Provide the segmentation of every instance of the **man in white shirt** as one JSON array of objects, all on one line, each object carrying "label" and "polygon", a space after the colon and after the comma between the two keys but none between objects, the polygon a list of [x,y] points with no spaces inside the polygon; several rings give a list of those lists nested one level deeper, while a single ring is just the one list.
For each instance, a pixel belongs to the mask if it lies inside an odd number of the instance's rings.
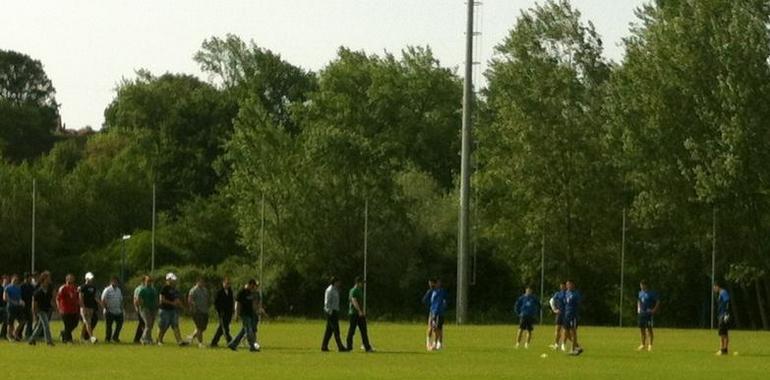
[{"label": "man in white shirt", "polygon": [[325,292],[324,301],[324,309],[327,319],[326,328],[322,344],[321,351],[329,351],[328,346],[330,339],[333,335],[339,351],[344,352],[348,350],[341,341],[339,323],[339,290],[341,285],[341,281],[334,277],[330,280],[330,284]]},{"label": "man in white shirt", "polygon": [[[119,337],[124,320],[123,303],[123,297],[122,292],[118,284],[118,278],[114,276],[110,280],[110,285],[103,290],[101,297],[101,302],[104,307],[105,318],[106,322],[106,336],[105,341],[108,342],[120,343]],[[113,332],[113,324],[115,324],[115,328]]]}]

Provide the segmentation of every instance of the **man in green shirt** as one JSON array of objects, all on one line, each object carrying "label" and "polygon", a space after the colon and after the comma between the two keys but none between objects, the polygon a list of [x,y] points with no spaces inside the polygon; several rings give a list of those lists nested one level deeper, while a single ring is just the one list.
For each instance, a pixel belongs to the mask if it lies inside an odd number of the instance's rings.
[{"label": "man in green shirt", "polygon": [[364,349],[368,352],[372,352],[373,350],[369,342],[367,329],[366,316],[363,306],[364,302],[364,295],[363,290],[364,282],[361,277],[356,277],[355,282],[355,286],[349,291],[349,310],[348,314],[350,323],[347,338],[347,350],[353,350],[353,338],[355,334],[356,326],[360,331]]},{"label": "man in green shirt", "polygon": [[148,276],[142,276],[142,281],[134,290],[132,303],[133,303],[137,316],[138,321],[136,330],[133,342],[137,344],[141,343],[145,327],[144,320],[141,315],[139,306],[139,294],[144,287],[144,282],[147,280]]},{"label": "man in green shirt", "polygon": [[158,308],[159,296],[157,291],[153,286],[153,278],[147,275],[144,280],[144,287],[139,291],[137,299],[137,305],[141,318],[145,321],[145,326],[142,338],[142,344],[152,344],[152,331],[155,321],[155,315],[157,314]]}]

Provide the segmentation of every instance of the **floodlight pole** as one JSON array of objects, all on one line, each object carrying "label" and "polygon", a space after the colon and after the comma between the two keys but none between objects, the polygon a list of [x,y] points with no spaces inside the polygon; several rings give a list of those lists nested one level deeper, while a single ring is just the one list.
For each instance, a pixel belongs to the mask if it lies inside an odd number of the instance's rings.
[{"label": "floodlight pole", "polygon": [[469,226],[470,166],[471,141],[473,90],[472,76],[473,72],[473,60],[474,12],[475,0],[467,0],[467,8],[466,49],[463,104],[461,164],[460,201],[458,236],[457,292],[457,324],[464,324],[467,320],[469,287],[468,286],[468,272]]},{"label": "floodlight pole", "polygon": [[155,265],[156,243],[156,186],[157,185],[153,184],[152,189],[152,223],[151,246],[151,273],[155,272]]},{"label": "floodlight pole", "polygon": [[33,179],[32,184],[32,223],[31,236],[32,234],[31,241],[31,273],[35,273],[35,262],[36,256],[35,258],[36,228],[36,179]]},{"label": "floodlight pole", "polygon": [[619,327],[623,327],[623,309],[624,287],[624,266],[625,258],[626,236],[626,208],[624,207],[622,211],[622,234],[621,243],[620,284],[619,308],[618,312],[619,316]]},{"label": "floodlight pole", "polygon": [[365,199],[364,216],[364,244],[363,248],[364,258],[364,266],[363,270],[364,286],[363,290],[364,294],[363,307],[364,314],[366,313],[367,307],[367,289],[368,285],[367,280],[368,258],[368,198]]},{"label": "floodlight pole", "polygon": [[712,293],[715,283],[716,250],[716,227],[717,211],[715,206],[712,206],[712,243],[711,278],[711,289],[709,289],[710,301],[710,329],[714,329],[714,323],[715,303],[714,296]]},{"label": "floodlight pole", "polygon": [[[261,214],[260,237],[260,247],[259,266],[259,270],[260,284],[263,284],[264,280],[263,272],[264,264],[264,241],[265,219],[265,194],[263,190],[261,198]],[[260,286],[260,297],[262,294],[262,286]]]},{"label": "floodlight pole", "polygon": [[[540,302],[542,302],[544,298],[544,273],[545,251],[545,226],[543,230],[541,242],[541,258],[540,289]],[[543,307],[540,307],[540,316],[539,320],[542,325],[543,319]]]}]

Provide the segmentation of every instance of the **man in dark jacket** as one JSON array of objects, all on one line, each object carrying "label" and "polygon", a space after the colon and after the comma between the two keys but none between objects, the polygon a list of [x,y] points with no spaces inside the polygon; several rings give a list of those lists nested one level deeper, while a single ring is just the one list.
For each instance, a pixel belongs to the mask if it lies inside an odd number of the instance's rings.
[{"label": "man in dark jacket", "polygon": [[229,277],[223,277],[222,286],[217,292],[215,298],[215,307],[218,317],[218,327],[211,342],[211,347],[217,347],[220,339],[224,334],[227,344],[233,339],[230,332],[230,324],[233,318],[234,306],[234,299]]}]

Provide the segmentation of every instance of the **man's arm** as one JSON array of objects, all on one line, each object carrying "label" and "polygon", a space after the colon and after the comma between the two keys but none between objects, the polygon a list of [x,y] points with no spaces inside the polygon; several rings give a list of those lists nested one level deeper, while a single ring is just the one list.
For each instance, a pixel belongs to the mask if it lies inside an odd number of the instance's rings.
[{"label": "man's arm", "polygon": [[239,318],[241,307],[241,305],[239,301],[237,301],[235,302],[234,311],[234,319],[236,322]]},{"label": "man's arm", "polygon": [[357,311],[359,316],[364,317],[365,315],[365,314],[360,305],[356,297],[352,297],[351,301],[354,307]]},{"label": "man's arm", "polygon": [[658,310],[659,310],[660,302],[659,300],[656,300],[655,305],[651,311],[652,314],[657,314]]},{"label": "man's arm", "polygon": [[192,290],[189,292],[188,293],[187,300],[190,311],[194,311],[195,309],[195,304],[194,299],[192,294]]}]

